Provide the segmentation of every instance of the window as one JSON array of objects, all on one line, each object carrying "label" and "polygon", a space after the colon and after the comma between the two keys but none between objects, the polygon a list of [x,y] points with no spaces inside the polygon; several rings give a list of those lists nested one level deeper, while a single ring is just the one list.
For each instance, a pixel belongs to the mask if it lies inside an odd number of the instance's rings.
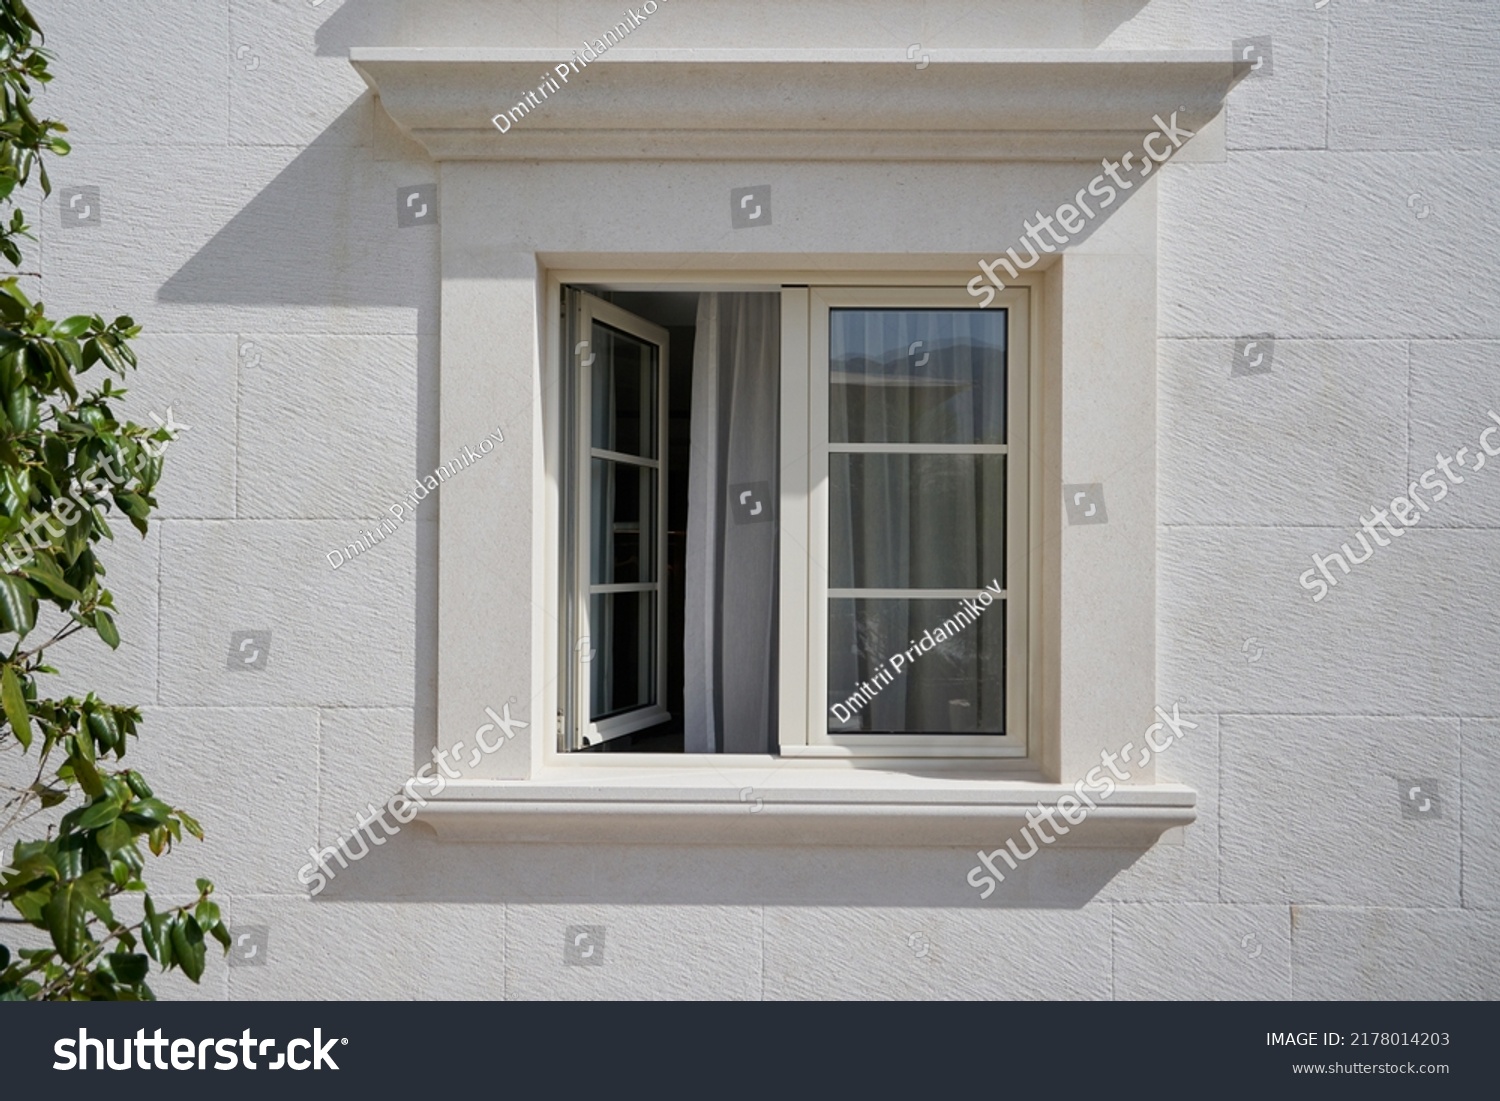
[{"label": "window", "polygon": [[583,337],[575,346],[576,376],[569,381],[577,410],[574,476],[580,479],[573,560],[574,612],[581,627],[575,651],[588,673],[578,677],[574,702],[578,747],[588,747],[661,724],[671,718],[665,708],[666,683],[664,562],[667,546],[664,503],[667,491],[665,377],[670,358],[667,331],[594,296],[572,291],[569,299]]},{"label": "window", "polygon": [[595,751],[757,753],[837,757],[1026,757],[1030,696],[1030,386],[1029,289],[1015,287],[982,311],[962,289],[853,287],[725,289],[612,283],[563,288],[562,592],[560,749]]},{"label": "window", "polygon": [[[971,212],[985,210],[985,225],[1017,225],[1085,186],[1101,160],[1137,146],[1143,121],[1173,103],[1196,136],[1174,159],[1223,160],[1225,94],[1249,66],[1214,51],[975,51],[960,65],[926,73],[968,104],[961,129],[932,129],[932,83],[910,96],[910,62],[838,52],[664,50],[600,72],[503,137],[472,106],[502,101],[535,72],[529,50],[353,47],[351,57],[398,133],[415,139],[442,169],[440,440],[445,452],[507,424],[507,459],[445,484],[437,536],[435,744],[457,753],[506,703],[529,724],[506,751],[487,755],[422,813],[447,838],[681,841],[686,815],[695,841],[979,844],[1055,797],[1149,723],[1159,693],[1155,655],[1157,173],[1110,210],[1107,231],[1082,235],[1023,274],[989,309],[1006,308],[1005,599],[979,619],[1004,611],[1004,728],[993,733],[991,695],[934,729],[955,692],[945,684],[901,730],[878,709],[861,708],[860,730],[828,724],[828,654],[811,655],[812,616],[833,604],[812,561],[812,295],[827,287],[964,287],[986,254]],[[583,747],[578,687],[599,644],[581,639],[574,562],[583,485],[578,440],[567,441],[578,320],[561,307],[571,285],[669,331],[662,377],[668,412],[664,510],[667,538],[656,649],[665,676],[666,733],[648,727]],[[775,341],[778,411],[710,457],[695,453],[691,432],[699,300],[703,291],[757,296],[724,306],[757,325],[759,349]],[[772,566],[730,620],[686,616],[688,563],[697,555],[737,577],[714,541],[686,542],[692,505],[719,508],[757,571],[764,537],[774,533]],[[1193,792],[1155,780],[1154,761],[1064,842],[1143,843],[1193,818]],[[733,230],[742,163],[766,163],[797,197],[796,217]],[[1068,524],[1063,486],[1100,484],[1108,499],[1108,523]],[[743,680],[734,698],[687,671],[690,661],[717,675],[775,651],[771,674]],[[934,309],[945,304],[915,300],[837,302],[848,308]],[[848,768],[842,759],[900,753],[893,767]],[[495,195],[527,194],[515,217],[495,217]],[[733,178],[729,210],[699,184]],[[949,581],[913,575],[891,600]],[[871,96],[886,104],[878,143],[868,129]],[[1029,425],[1017,423],[1016,387],[1029,387]],[[765,443],[777,449],[769,470],[755,471]],[[1023,595],[1017,553],[1031,551]],[[739,741],[758,731],[770,738],[754,750]]]},{"label": "window", "polygon": [[1024,291],[999,308],[975,309],[971,297],[938,289],[829,289],[811,291],[809,372],[809,558],[809,675],[806,741],[783,743],[929,755],[962,751],[1025,754],[1028,563],[1028,368]]}]

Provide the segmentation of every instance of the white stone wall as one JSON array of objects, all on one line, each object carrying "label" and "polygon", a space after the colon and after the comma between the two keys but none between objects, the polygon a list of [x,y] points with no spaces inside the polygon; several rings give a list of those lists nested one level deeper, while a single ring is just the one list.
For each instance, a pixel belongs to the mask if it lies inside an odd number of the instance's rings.
[{"label": "white stone wall", "polygon": [[[325,559],[438,463],[438,229],[396,226],[396,188],[436,181],[437,169],[381,119],[344,54],[356,45],[581,45],[621,16],[613,0],[34,0],[59,72],[41,106],[69,124],[76,152],[51,166],[57,187],[99,187],[101,224],[64,228],[59,192],[37,209],[42,296],[53,312],[130,313],[146,326],[133,415],[166,410],[190,427],[170,451],[161,518],[145,541],[123,532],[111,562],[125,644],[66,656],[72,683],[147,709],[139,755],[163,795],[197,812],[211,836],[161,861],[152,882],[187,892],[198,873],[217,881],[232,924],[270,930],[262,965],[212,966],[201,988],[167,981],[163,995],[245,998],[828,997],[1500,997],[1500,581],[1500,464],[1476,474],[1316,605],[1295,578],[1425,470],[1475,439],[1500,401],[1500,77],[1500,7],[1485,0],[1150,0],[846,2],[667,0],[630,46],[923,48],[940,64],[943,47],[1227,47],[1234,38],[1272,36],[1272,74],[1247,78],[1229,98],[1226,161],[1168,166],[1159,185],[1158,696],[1204,718],[1203,734],[1162,758],[1157,775],[1200,791],[1199,823],[1141,856],[1100,849],[1042,853],[987,904],[964,881],[972,851],[440,845],[421,827],[406,828],[311,901],[295,877],[311,845],[330,845],[404,780],[435,737],[436,500],[388,540],[337,571]],[[1230,377],[1235,338],[1267,332],[1276,339],[1272,374]],[[603,967],[563,966],[567,925],[606,926]],[[233,632],[272,632],[264,669],[229,669]],[[1015,239],[974,210],[976,258]],[[1416,782],[1438,799],[1424,817],[1401,803]],[[497,218],[525,216],[516,196],[497,196]]]}]

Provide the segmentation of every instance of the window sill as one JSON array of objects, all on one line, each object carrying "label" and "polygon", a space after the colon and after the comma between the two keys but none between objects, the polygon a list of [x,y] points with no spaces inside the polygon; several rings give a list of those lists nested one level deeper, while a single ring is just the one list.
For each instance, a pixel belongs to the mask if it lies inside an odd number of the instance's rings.
[{"label": "window sill", "polygon": [[[457,781],[419,810],[416,818],[434,828],[441,840],[455,842],[518,842],[939,847],[997,844],[1027,825],[1026,815],[1041,803],[1051,809],[1073,786],[1018,778],[1015,773],[924,775],[814,766],[777,768],[769,777],[759,769],[714,769],[711,777],[698,770],[649,767],[554,767],[529,781]],[[1148,848],[1166,831],[1195,821],[1196,791],[1180,784],[1123,785],[1055,840],[1064,846]]]}]

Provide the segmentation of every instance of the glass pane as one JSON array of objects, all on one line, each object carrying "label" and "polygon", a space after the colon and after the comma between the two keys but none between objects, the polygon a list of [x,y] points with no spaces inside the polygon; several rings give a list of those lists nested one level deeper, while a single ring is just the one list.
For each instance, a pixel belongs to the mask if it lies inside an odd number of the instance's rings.
[{"label": "glass pane", "polygon": [[592,447],[650,458],[657,458],[657,347],[596,322],[592,325],[590,351],[595,356],[592,366],[591,437]]},{"label": "glass pane", "polygon": [[830,310],[830,442],[970,443],[999,444],[1006,442],[1006,310],[836,309]]},{"label": "glass pane", "polygon": [[656,596],[653,592],[595,593],[589,599],[590,614],[589,637],[594,656],[589,664],[591,685],[590,718],[595,720],[656,702]]},{"label": "glass pane", "polygon": [[594,457],[591,470],[590,557],[590,583],[597,584],[652,582],[656,580],[657,524],[656,470]]},{"label": "glass pane", "polygon": [[981,601],[866,599],[829,600],[827,725],[829,733],[1001,734],[1005,733],[1005,602],[996,598],[987,606]]},{"label": "glass pane", "polygon": [[992,581],[1004,588],[1005,566],[1006,455],[831,453],[830,459],[830,588],[951,588],[976,590]]}]

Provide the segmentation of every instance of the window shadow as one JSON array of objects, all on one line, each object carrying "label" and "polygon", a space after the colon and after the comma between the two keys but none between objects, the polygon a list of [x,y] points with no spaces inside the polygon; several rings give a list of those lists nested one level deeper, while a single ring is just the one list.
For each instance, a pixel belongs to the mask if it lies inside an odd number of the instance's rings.
[{"label": "window shadow", "polygon": [[[1206,860],[1192,841],[1212,843],[1204,823],[1188,827],[1183,845],[1160,842],[1152,848],[1044,848],[1012,869],[997,855],[993,860],[1005,877],[983,898],[985,872],[969,880],[970,870],[981,866],[976,848],[917,848],[824,846],[590,845],[551,843],[440,843],[430,829],[415,822],[345,869],[330,859],[331,878],[314,901],[368,902],[545,903],[620,905],[771,905],[970,909],[1080,909],[1099,897],[1114,880],[1152,852],[1165,867],[1160,876],[1194,878],[1191,869]],[[992,854],[1018,831],[998,826],[982,848]],[[1208,860],[1202,873],[1212,878],[1216,866]]]}]

